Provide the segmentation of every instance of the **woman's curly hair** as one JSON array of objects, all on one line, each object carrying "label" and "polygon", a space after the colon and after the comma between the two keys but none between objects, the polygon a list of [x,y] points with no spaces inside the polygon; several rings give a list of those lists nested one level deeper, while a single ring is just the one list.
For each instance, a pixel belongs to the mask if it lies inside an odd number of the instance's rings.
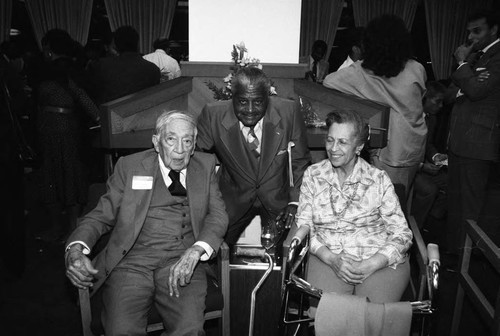
[{"label": "woman's curly hair", "polygon": [[406,63],[412,56],[412,50],[411,37],[403,20],[399,17],[394,15],[385,14],[371,20],[366,27],[363,43],[363,60],[362,64],[363,68],[372,70],[376,76],[392,77],[397,76],[404,68]]}]

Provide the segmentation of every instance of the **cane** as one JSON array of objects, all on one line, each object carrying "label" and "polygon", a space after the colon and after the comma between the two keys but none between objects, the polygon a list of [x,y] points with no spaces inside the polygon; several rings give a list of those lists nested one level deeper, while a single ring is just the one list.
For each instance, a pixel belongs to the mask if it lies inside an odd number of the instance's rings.
[{"label": "cane", "polygon": [[267,253],[265,249],[253,248],[245,248],[237,246],[235,249],[235,254],[239,256],[266,258],[269,264],[269,266],[254,288],[251,294],[251,302],[249,324],[249,331],[248,335],[253,336],[254,323],[255,315],[255,308],[256,296],[257,292],[268,277],[274,267],[274,263],[273,259],[270,254]]}]

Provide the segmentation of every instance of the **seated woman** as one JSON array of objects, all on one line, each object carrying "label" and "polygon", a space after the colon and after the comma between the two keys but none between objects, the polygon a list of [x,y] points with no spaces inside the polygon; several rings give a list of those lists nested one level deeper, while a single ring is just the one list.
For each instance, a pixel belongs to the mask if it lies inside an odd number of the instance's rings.
[{"label": "seated woman", "polygon": [[370,165],[359,156],[369,135],[368,127],[354,110],[340,110],[329,113],[326,120],[328,131],[326,142],[326,150],[328,158],[309,167],[304,173],[296,219],[299,230],[309,229],[311,252],[309,260],[307,278],[312,285],[326,292],[334,292],[368,297],[371,302],[382,303],[399,301],[409,281],[410,270],[409,261],[406,253],[411,245],[412,233],[407,224],[393,186],[386,172]]}]

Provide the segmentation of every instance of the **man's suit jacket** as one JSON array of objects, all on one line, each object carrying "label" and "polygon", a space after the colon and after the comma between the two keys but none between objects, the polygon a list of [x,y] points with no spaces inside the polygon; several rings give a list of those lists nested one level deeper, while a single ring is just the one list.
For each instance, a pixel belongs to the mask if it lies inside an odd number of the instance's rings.
[{"label": "man's suit jacket", "polygon": [[[452,79],[464,95],[458,97],[453,108],[450,121],[450,130],[449,149],[455,154],[469,158],[485,160],[500,160],[500,43],[493,45],[474,65],[467,63],[459,67],[452,75]],[[489,78],[483,82],[477,81],[478,68],[486,69],[490,74]]]},{"label": "man's suit jacket", "polygon": [[112,56],[101,59],[92,65],[88,71],[90,86],[87,90],[98,105],[107,102],[117,99],[122,97],[156,85],[160,83],[161,73],[158,67],[154,64],[144,59],[139,53],[129,52],[125,52],[117,56]]},{"label": "man's suit jacket", "polygon": [[[100,271],[96,276],[97,280],[93,288],[97,290],[114,268],[133,246],[143,226],[154,189],[140,190],[132,189],[132,182],[135,176],[149,176],[155,179],[164,179],[159,169],[158,154],[152,149],[145,151],[120,158],[117,163],[113,175],[107,180],[107,193],[101,197],[96,208],[83,217],[81,223],[69,238],[67,242],[84,241],[91,249],[103,234],[112,230],[107,246],[94,258],[94,267]],[[226,232],[228,222],[224,204],[218,187],[215,169],[216,158],[212,155],[203,153],[196,153],[192,156],[187,169],[186,183],[190,209],[191,222],[195,239],[199,241],[204,241],[217,251]]]},{"label": "man's suit jacket", "polygon": [[[198,120],[198,129],[197,146],[199,150],[215,152],[221,164],[221,168],[219,172],[219,184],[229,217],[231,223],[240,218],[252,205],[258,196],[264,206],[275,211],[281,210],[291,201],[298,201],[303,172],[310,163],[311,158],[307,145],[306,131],[302,117],[295,102],[271,96],[263,122],[263,130],[258,175],[253,168],[242,141],[239,121],[234,112],[232,101],[216,102],[205,106]],[[294,187],[289,186],[288,162],[287,147],[290,141],[296,145],[291,149]]]},{"label": "man's suit jacket", "polygon": [[[317,81],[321,82],[329,73],[329,62],[323,59],[322,58],[319,62],[318,60],[317,66],[316,81]],[[310,56],[308,56],[300,59],[300,63],[307,63],[308,65],[308,71],[312,71],[314,59]],[[311,79],[310,77],[306,79]]]}]

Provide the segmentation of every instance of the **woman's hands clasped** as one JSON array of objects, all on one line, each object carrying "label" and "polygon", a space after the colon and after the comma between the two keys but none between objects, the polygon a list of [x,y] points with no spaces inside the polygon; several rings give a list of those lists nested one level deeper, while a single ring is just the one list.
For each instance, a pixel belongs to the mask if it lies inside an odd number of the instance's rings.
[{"label": "woman's hands clasped", "polygon": [[353,285],[362,283],[365,278],[366,278],[361,270],[356,266],[363,261],[357,257],[344,252],[342,252],[338,254],[332,254],[331,262],[328,263],[340,279],[349,284]]},{"label": "woman's hands clasped", "polygon": [[388,261],[386,257],[378,253],[371,257],[364,260],[351,254],[344,252],[337,254],[331,252],[326,247],[322,247],[317,252],[318,257],[324,262],[330,266],[338,277],[345,282],[352,285],[360,284],[376,271],[387,266]]}]

